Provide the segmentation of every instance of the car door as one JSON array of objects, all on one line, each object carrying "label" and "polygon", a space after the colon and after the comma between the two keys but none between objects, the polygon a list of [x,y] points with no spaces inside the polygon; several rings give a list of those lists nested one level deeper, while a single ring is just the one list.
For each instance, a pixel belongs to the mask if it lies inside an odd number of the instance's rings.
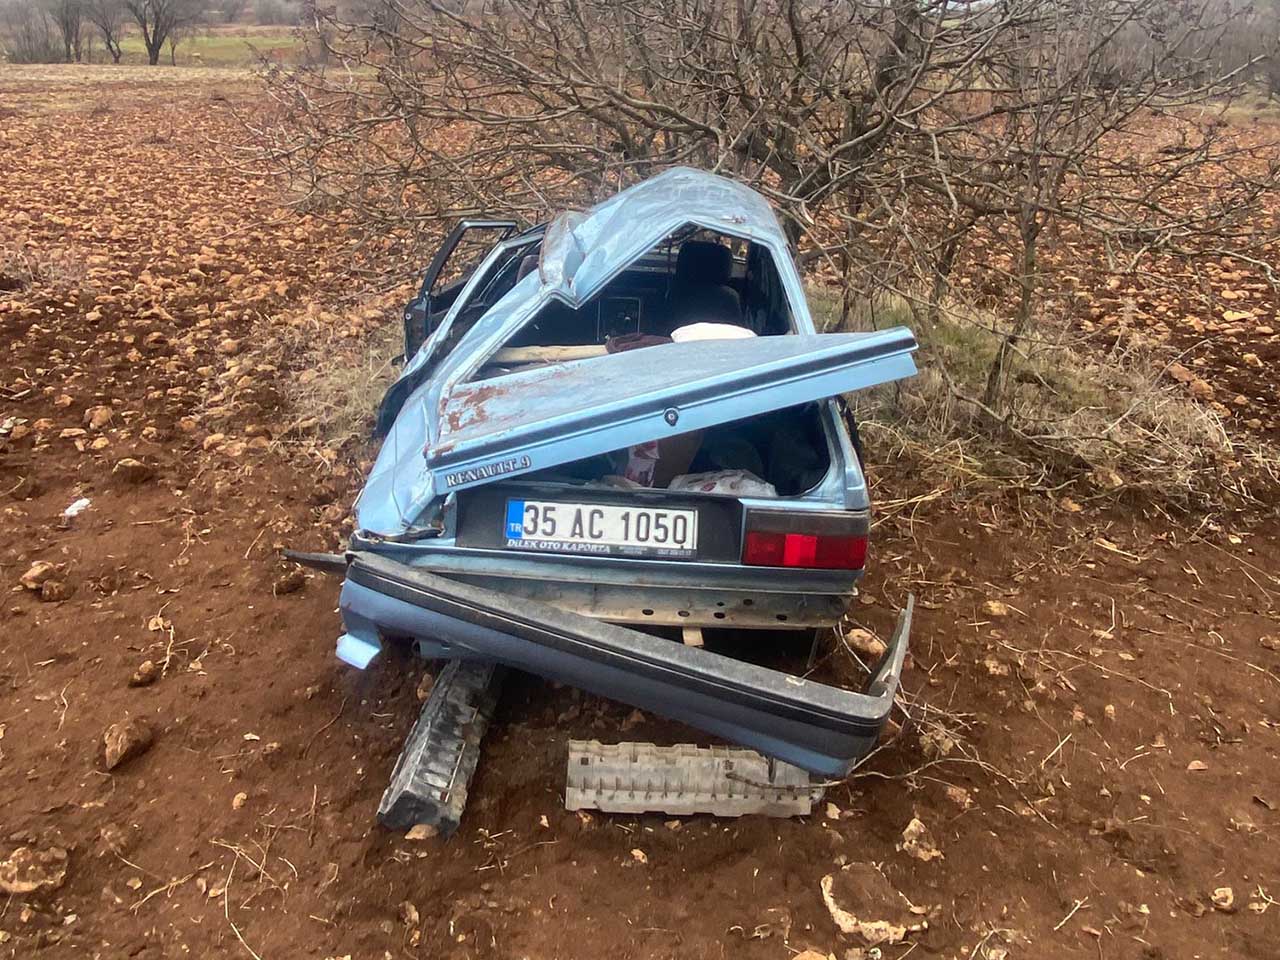
[{"label": "car door", "polygon": [[463,220],[452,229],[433,257],[424,276],[417,295],[407,305],[404,312],[405,359],[411,359],[444,317],[462,290],[471,274],[493,247],[516,231],[517,222],[509,220]]},{"label": "car door", "polygon": [[[411,337],[410,330],[421,323],[427,338],[405,356],[406,363],[400,375],[383,396],[375,422],[374,435],[385,438],[406,399],[431,373],[436,362],[447,353],[502,295],[515,277],[519,259],[542,243],[541,225],[493,244],[478,264],[469,265],[465,273],[434,294],[429,285],[431,269],[423,282],[423,291],[405,308],[406,351]],[[440,273],[436,272],[438,287]]]}]

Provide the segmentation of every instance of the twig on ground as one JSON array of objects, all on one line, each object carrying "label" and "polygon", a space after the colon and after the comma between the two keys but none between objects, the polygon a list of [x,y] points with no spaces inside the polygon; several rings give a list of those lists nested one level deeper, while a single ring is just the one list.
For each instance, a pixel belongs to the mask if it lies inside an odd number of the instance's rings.
[{"label": "twig on ground", "polygon": [[1057,745],[1039,764],[1040,768],[1043,769],[1049,760],[1053,758],[1072,737],[1072,733],[1068,733],[1065,737],[1061,738]]},{"label": "twig on ground", "polygon": [[229,915],[229,904],[231,896],[231,886],[236,866],[239,859],[237,855],[233,860],[228,872],[227,880],[224,886],[223,898],[224,908],[224,916],[236,937],[248,953],[256,960],[262,960],[259,954],[248,945],[238,927]]},{"label": "twig on ground", "polygon": [[1088,901],[1088,896],[1081,899],[1076,900],[1074,905],[1071,909],[1058,923],[1053,929],[1055,932],[1061,929]]},{"label": "twig on ground", "polygon": [[315,732],[308,741],[303,750],[301,755],[305,758],[309,750],[319,736],[336,722],[342,716],[348,698],[344,698],[336,714],[326,723],[317,730]]},{"label": "twig on ground", "polygon": [[202,866],[182,877],[172,880],[153,889],[135,903],[130,909],[135,913],[149,900],[160,893],[170,894],[175,888],[189,881],[201,871],[213,864],[209,863]]}]

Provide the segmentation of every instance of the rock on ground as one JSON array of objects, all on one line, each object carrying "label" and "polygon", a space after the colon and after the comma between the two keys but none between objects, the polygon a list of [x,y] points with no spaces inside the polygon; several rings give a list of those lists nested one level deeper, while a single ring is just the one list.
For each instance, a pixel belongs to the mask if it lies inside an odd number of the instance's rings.
[{"label": "rock on ground", "polygon": [[105,768],[112,770],[129,760],[147,751],[154,743],[154,734],[146,722],[138,719],[129,719],[112,725],[103,734]]},{"label": "rock on ground", "polygon": [[65,849],[58,847],[36,850],[23,846],[17,848],[8,859],[0,861],[0,891],[11,896],[21,896],[52,891],[61,887],[66,879],[68,855]]},{"label": "rock on ground", "polygon": [[135,458],[127,457],[117,462],[112,471],[113,477],[125,483],[132,484],[141,484],[152,478],[155,472],[154,467]]}]

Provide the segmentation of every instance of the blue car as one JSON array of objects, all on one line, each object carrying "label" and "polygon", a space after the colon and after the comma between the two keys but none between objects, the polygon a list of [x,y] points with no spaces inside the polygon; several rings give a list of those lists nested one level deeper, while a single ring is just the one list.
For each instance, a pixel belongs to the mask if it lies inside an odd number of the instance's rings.
[{"label": "blue car", "polygon": [[676,719],[822,775],[840,776],[870,750],[892,706],[907,645],[909,607],[863,692],[840,689],[710,651],[701,640],[725,629],[811,630],[837,624],[864,570],[871,509],[857,445],[839,405],[842,394],[913,375],[914,336],[904,327],[868,333],[817,334],[784,232],[765,198],[741,184],[700,171],[677,167],[623,191],[585,212],[570,212],[528,230],[500,220],[464,222],[446,239],[405,313],[406,365],[379,409],[380,454],[356,505],[356,528],[343,561],[341,659],[363,669],[390,639],[411,639],[424,657],[490,660],[554,679]]}]

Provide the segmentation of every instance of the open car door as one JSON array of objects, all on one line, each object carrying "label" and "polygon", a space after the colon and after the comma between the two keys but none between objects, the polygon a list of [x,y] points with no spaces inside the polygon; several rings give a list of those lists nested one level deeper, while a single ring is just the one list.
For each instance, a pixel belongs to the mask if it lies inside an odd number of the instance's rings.
[{"label": "open car door", "polygon": [[516,222],[509,220],[465,220],[455,226],[438,249],[427,269],[417,295],[406,307],[404,312],[405,354],[406,361],[414,355],[446,313],[463,287],[471,272],[492,246],[509,236],[518,228]]}]

